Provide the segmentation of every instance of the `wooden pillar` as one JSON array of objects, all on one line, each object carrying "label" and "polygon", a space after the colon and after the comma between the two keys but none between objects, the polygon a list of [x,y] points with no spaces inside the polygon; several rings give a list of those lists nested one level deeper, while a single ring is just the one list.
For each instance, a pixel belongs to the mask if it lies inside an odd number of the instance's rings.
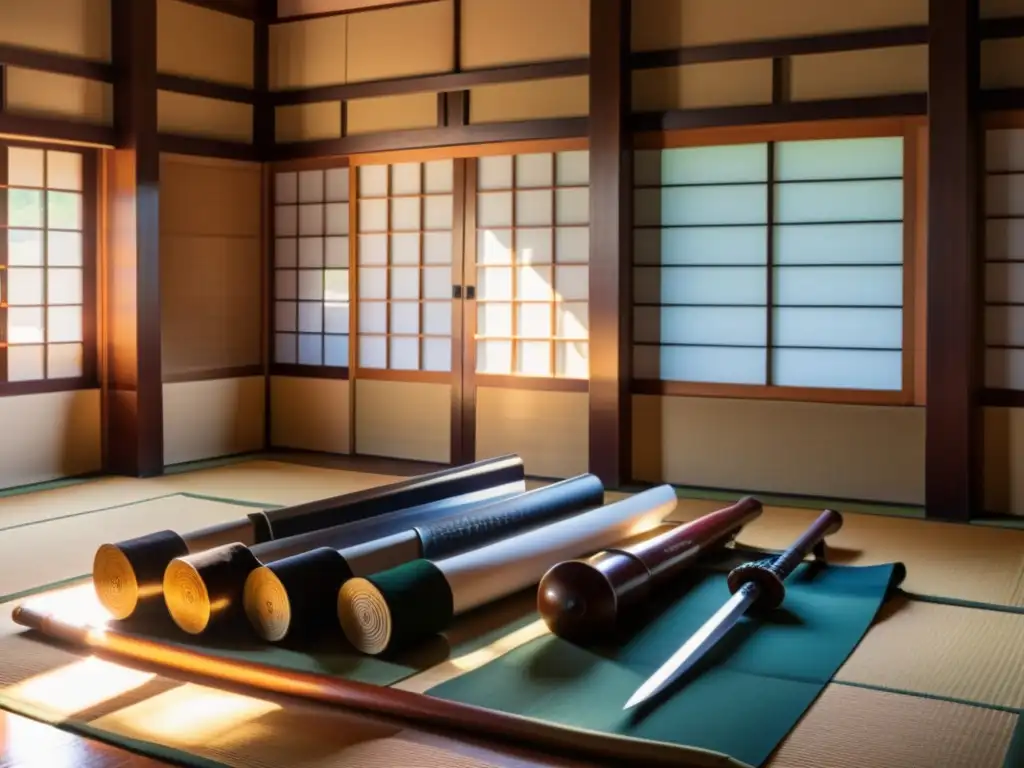
[{"label": "wooden pillar", "polygon": [[261,159],[271,157],[275,138],[275,111],[270,99],[269,84],[269,39],[270,23],[276,16],[276,0],[256,0],[254,23],[254,46],[253,69],[254,95],[255,101],[253,111],[253,142]]},{"label": "wooden pillar", "polygon": [[629,121],[631,107],[630,35],[631,0],[590,0],[590,75],[589,79],[590,223],[589,308],[590,322],[589,468],[611,489],[631,480],[631,400],[632,178],[633,159]]},{"label": "wooden pillar", "polygon": [[144,477],[163,473],[163,437],[159,247],[159,156],[157,134],[156,41],[156,0],[112,0],[112,37],[116,79],[114,84],[116,149],[107,154],[105,177],[108,210],[106,259],[101,271],[105,322],[105,349],[102,382],[104,402],[104,453],[107,472]]},{"label": "wooden pillar", "polygon": [[930,0],[928,189],[926,442],[925,497],[927,516],[939,519],[964,521],[983,510],[981,379],[983,368],[981,336],[979,233],[979,175],[982,138],[978,123],[979,69],[978,0]]}]

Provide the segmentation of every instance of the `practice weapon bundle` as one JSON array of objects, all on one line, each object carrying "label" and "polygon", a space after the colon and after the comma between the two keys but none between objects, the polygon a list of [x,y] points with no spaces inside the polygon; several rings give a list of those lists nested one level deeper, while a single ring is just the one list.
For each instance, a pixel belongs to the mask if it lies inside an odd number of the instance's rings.
[{"label": "practice weapon bundle", "polygon": [[[674,488],[664,484],[605,505],[603,484],[587,473],[526,492],[523,462],[518,456],[503,456],[305,505],[251,513],[245,519],[184,534],[166,531],[98,548],[94,563],[94,587],[101,602],[116,620],[165,610],[182,631],[193,635],[243,627],[270,643],[307,639],[338,629],[356,651],[376,656],[403,650],[445,630],[462,614],[536,585],[538,613],[552,633],[578,644],[608,636],[631,612],[649,603],[654,592],[708,555],[720,551],[763,512],[761,502],[749,497],[692,521],[672,526],[666,523],[678,504]],[[749,608],[783,601],[785,578],[822,539],[841,525],[839,514],[829,511],[792,548],[775,560],[741,566],[730,573],[729,585],[735,597],[630,698],[627,708],[650,698],[674,681]]]}]

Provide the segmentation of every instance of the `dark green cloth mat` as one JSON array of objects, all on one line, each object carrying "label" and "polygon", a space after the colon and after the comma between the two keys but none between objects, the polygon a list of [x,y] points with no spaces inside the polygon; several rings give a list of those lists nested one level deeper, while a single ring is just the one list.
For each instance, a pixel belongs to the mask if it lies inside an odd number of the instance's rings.
[{"label": "dark green cloth mat", "polygon": [[638,631],[605,645],[583,648],[552,636],[541,637],[471,672],[428,691],[433,696],[581,728],[696,747],[726,754],[749,765],[761,765],[800,719],[864,636],[883,602],[906,574],[901,564],[860,567],[826,566],[804,563],[789,577],[785,605],[773,614],[756,620],[745,617],[705,658],[703,663],[655,706],[635,713],[621,709],[633,691],[730,597],[723,572],[694,573],[646,617]]}]

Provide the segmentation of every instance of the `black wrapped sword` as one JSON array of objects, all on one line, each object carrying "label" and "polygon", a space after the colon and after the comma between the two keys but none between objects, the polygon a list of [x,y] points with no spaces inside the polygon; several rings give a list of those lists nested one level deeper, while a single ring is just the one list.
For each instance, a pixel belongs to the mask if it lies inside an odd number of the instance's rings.
[{"label": "black wrapped sword", "polygon": [[624,709],[630,709],[654,697],[691,669],[751,608],[763,611],[776,609],[783,603],[785,596],[785,581],[810,552],[824,555],[823,540],[840,529],[843,523],[842,515],[832,510],[825,510],[794,544],[779,556],[738,566],[728,574],[727,583],[732,597],[653,674],[639,687],[625,704]]}]

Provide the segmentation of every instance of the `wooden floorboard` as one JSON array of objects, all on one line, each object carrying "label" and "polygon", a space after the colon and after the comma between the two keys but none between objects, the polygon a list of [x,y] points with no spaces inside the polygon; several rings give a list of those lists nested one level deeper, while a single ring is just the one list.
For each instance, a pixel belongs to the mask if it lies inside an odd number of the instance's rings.
[{"label": "wooden floorboard", "polygon": [[48,768],[62,766],[81,768],[155,768],[172,764],[145,757],[120,748],[63,731],[49,725],[28,719],[11,713],[0,711],[0,768]]}]

